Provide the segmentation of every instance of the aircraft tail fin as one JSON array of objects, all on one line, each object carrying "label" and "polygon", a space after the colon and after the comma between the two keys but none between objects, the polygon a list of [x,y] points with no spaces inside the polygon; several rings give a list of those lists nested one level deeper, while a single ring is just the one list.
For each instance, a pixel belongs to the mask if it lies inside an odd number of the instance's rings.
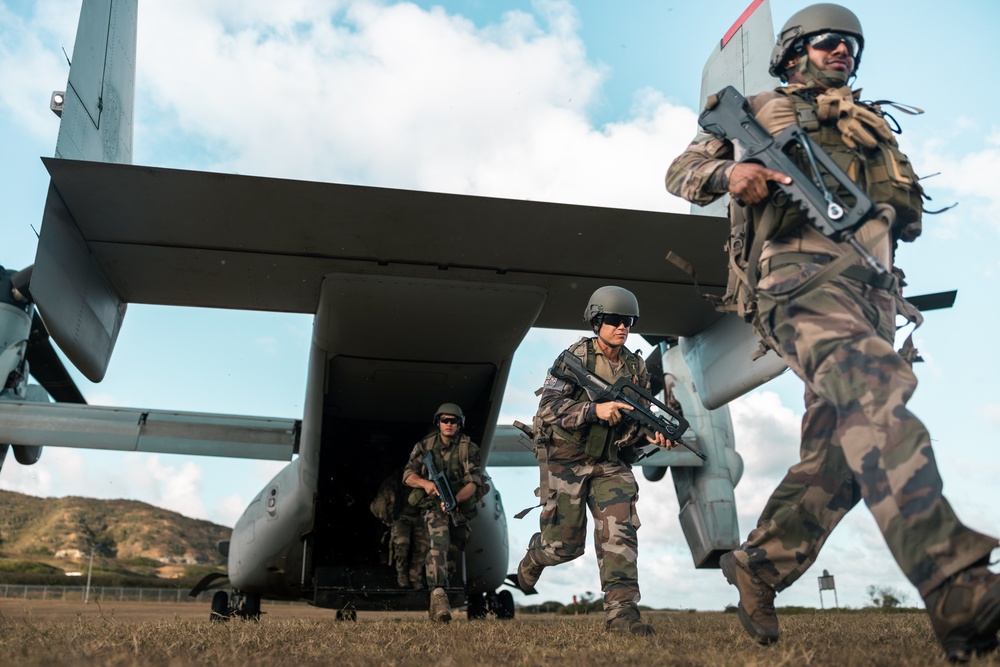
[{"label": "aircraft tail fin", "polygon": [[709,57],[703,70],[700,106],[702,109],[708,96],[715,93],[731,84],[744,96],[777,87],[779,81],[768,74],[770,56],[775,42],[771,12],[768,0],[753,0],[720,41]]},{"label": "aircraft tail fin", "polygon": [[[137,25],[137,0],[83,0],[67,88],[63,101],[60,126],[55,154],[57,158],[102,162],[131,163],[132,153],[135,60]],[[50,184],[48,192],[30,289],[49,334],[76,367],[91,381],[98,382],[104,377],[125,314],[126,304],[119,291],[103,273],[91,254],[88,242],[67,209],[56,187]]]},{"label": "aircraft tail fin", "polygon": [[[699,109],[703,109],[708,96],[718,92],[727,86],[733,86],[744,96],[775,88],[779,83],[778,79],[770,76],[768,72],[770,57],[775,41],[771,12],[768,0],[753,0],[715,47],[708,59],[703,70]],[[728,197],[724,197],[705,207],[692,205],[692,214],[727,217]]]},{"label": "aircraft tail fin", "polygon": [[136,0],[83,0],[55,152],[57,158],[124,163],[131,163],[132,153],[135,60],[137,27]]}]

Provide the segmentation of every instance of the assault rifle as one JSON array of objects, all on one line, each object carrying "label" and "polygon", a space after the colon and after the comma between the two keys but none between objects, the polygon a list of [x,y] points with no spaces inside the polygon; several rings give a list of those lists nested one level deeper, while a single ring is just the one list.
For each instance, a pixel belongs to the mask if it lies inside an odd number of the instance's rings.
[{"label": "assault rifle", "polygon": [[[660,433],[668,440],[682,445],[691,451],[703,461],[708,460],[704,454],[682,440],[680,436],[688,429],[689,425],[685,419],[657,399],[648,391],[632,382],[628,377],[621,377],[612,384],[604,380],[589,370],[581,359],[567,350],[563,352],[549,371],[554,377],[568,381],[584,389],[592,402],[616,401],[629,405],[633,410],[622,410],[622,416],[638,423],[641,429],[649,434]],[[657,413],[644,406],[639,397],[658,407],[661,412]],[[570,373],[565,375],[558,369],[563,365]]]},{"label": "assault rifle", "polygon": [[440,502],[443,503],[445,511],[451,519],[453,525],[458,525],[455,512],[456,512],[458,504],[444,471],[438,470],[433,457],[433,452],[425,452],[423,459],[423,463],[427,470],[428,474],[428,480],[434,484],[438,492]]},{"label": "assault rifle", "polygon": [[[728,86],[716,95],[710,97],[705,110],[700,114],[698,122],[705,131],[738,147],[741,162],[754,162],[788,175],[793,181],[789,184],[774,182],[778,189],[792,201],[800,205],[813,225],[828,238],[850,244],[871,268],[881,274],[889,272],[855,237],[854,231],[860,224],[874,215],[875,205],[868,196],[800,126],[793,124],[776,136],[771,135],[749,111],[745,98],[733,86]],[[796,146],[801,149],[811,173],[807,174],[792,160],[787,151]],[[831,177],[845,190],[854,204],[849,204],[826,185],[824,175]]]}]

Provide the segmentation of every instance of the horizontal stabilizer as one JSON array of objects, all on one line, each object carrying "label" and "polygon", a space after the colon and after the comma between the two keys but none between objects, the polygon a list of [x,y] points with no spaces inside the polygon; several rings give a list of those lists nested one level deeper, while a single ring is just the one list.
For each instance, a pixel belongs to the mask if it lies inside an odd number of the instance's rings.
[{"label": "horizontal stabilizer", "polygon": [[275,179],[111,164],[48,159],[44,162],[100,273],[108,278],[110,292],[120,294],[123,302],[316,313],[323,277],[329,273],[379,275],[405,279],[443,279],[540,287],[548,294],[535,326],[578,329],[582,322],[580,304],[599,286],[616,283],[633,291],[644,307],[636,333],[695,334],[720,316],[694,289],[690,278],[663,258],[672,250],[696,266],[702,288],[719,290],[726,284],[725,266],[718,255],[728,231],[727,221],[687,215]]}]

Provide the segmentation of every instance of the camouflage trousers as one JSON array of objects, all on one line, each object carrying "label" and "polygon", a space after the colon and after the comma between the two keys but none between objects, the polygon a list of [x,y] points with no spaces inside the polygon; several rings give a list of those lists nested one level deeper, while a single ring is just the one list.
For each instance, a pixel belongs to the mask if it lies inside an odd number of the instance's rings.
[{"label": "camouflage trousers", "polygon": [[533,538],[525,558],[537,566],[546,567],[571,561],[581,556],[585,549],[588,508],[594,519],[594,542],[604,599],[604,608],[609,621],[622,614],[637,613],[640,596],[637,565],[637,530],[641,526],[636,510],[638,486],[630,467],[622,462],[599,462],[585,455],[581,447],[555,437],[548,447],[548,471],[549,497],[545,500],[540,518],[540,534]]},{"label": "camouflage trousers", "polygon": [[[782,304],[761,300],[760,322],[783,359],[806,385],[800,458],[773,492],[748,539],[735,554],[738,560],[779,592],[790,585],[811,566],[830,533],[851,508],[863,499],[876,521],[888,547],[904,574],[924,597],[951,575],[989,555],[998,540],[964,527],[942,493],[942,484],[927,429],[905,406],[918,384],[910,366],[891,346],[895,329],[895,302],[890,292],[840,277]],[[781,267],[761,280],[761,287],[773,294],[786,292],[820,267],[810,264]]]},{"label": "camouflage trousers", "polygon": [[423,518],[429,541],[429,548],[425,561],[427,582],[430,588],[447,586],[450,578],[455,572],[462,554],[468,542],[470,533],[468,524],[452,525],[449,516],[438,507],[423,510]]},{"label": "camouflage trousers", "polygon": [[422,516],[417,512],[404,513],[393,523],[390,533],[392,547],[393,559],[399,583],[407,582],[413,588],[424,588],[423,581],[426,557],[429,547],[429,540]]}]

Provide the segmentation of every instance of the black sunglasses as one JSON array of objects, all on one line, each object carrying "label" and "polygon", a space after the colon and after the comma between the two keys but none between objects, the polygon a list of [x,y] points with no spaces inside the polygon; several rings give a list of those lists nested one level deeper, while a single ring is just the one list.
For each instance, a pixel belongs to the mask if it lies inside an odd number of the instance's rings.
[{"label": "black sunglasses", "polygon": [[457,418],[445,417],[439,418],[439,423],[446,424],[460,424],[461,420]]},{"label": "black sunglasses", "polygon": [[627,328],[631,328],[637,320],[637,317],[633,316],[628,316],[613,314],[605,314],[601,316],[601,323],[616,328],[619,326],[623,325]]},{"label": "black sunglasses", "polygon": [[834,50],[842,43],[846,44],[848,52],[851,57],[856,58],[860,50],[859,40],[855,36],[834,32],[825,32],[808,37],[806,40],[809,45],[816,49],[829,52]]}]

